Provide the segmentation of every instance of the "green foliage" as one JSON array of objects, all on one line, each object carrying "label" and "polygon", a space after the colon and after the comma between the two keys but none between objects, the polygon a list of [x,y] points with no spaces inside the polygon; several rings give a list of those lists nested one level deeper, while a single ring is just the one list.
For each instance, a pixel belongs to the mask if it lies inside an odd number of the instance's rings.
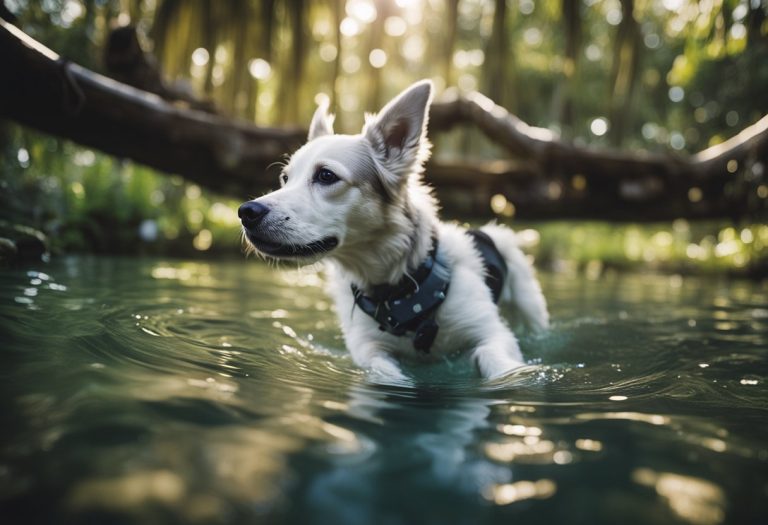
[{"label": "green foliage", "polygon": [[212,251],[236,253],[240,241],[236,209],[239,202],[203,195],[199,187],[186,183],[179,177],[170,177],[146,168],[26,130],[14,129],[11,140],[7,141],[3,153],[4,190],[0,195],[0,220],[31,225],[49,234],[53,249],[59,251],[92,251],[104,253],[164,253],[183,255]]},{"label": "green foliage", "polygon": [[743,275],[764,275],[768,261],[768,226],[756,224],[736,228],[721,222],[690,223],[684,220],[677,220],[670,224],[622,225],[588,222],[579,223],[559,222],[530,225],[534,230],[522,230],[520,234],[522,240],[537,257],[539,264],[561,270],[600,272],[607,268],[622,269],[653,269],[676,273],[727,272]]}]

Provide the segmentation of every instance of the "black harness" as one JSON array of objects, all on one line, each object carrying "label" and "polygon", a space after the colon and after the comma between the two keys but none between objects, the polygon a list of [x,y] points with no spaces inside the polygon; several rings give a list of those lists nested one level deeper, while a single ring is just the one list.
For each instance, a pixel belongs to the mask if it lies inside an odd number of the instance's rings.
[{"label": "black harness", "polygon": [[477,229],[473,229],[466,232],[472,237],[476,248],[480,253],[485,269],[485,283],[491,291],[495,303],[499,302],[503,288],[508,272],[508,268],[506,262],[493,241],[489,235],[482,231]]},{"label": "black harness", "polygon": [[[356,304],[368,315],[379,323],[379,329],[397,336],[410,335],[415,349],[427,354],[436,337],[439,327],[435,319],[436,311],[446,298],[451,278],[451,270],[438,255],[438,242],[435,236],[432,248],[426,258],[411,275],[407,275],[398,283],[394,285],[385,284],[373,286],[370,294],[366,295],[353,284],[351,285]],[[476,248],[482,256],[486,275],[485,282],[491,291],[494,301],[498,302],[508,270],[505,262],[492,240],[487,234],[479,230],[471,230],[467,232],[472,238]]]}]

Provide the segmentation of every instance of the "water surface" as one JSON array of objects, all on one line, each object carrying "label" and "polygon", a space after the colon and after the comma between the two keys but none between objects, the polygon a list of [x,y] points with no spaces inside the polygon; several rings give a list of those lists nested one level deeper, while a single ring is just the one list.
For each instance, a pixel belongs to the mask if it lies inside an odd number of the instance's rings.
[{"label": "water surface", "polygon": [[566,273],[541,276],[555,324],[547,335],[520,338],[530,365],[500,382],[482,383],[465,359],[409,369],[416,386],[371,385],[346,355],[330,303],[322,291],[322,274],[310,269],[279,272],[253,261],[185,262],[154,259],[65,258],[50,264],[0,271],[0,522],[5,523],[372,523],[417,523],[768,524],[768,286],[749,282],[648,275],[606,275],[596,280]]}]

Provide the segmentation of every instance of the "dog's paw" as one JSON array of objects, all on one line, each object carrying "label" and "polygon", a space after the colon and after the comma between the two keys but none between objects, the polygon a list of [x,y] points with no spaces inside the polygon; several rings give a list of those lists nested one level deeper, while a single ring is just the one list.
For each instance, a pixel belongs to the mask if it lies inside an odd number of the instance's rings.
[{"label": "dog's paw", "polygon": [[534,334],[540,334],[548,330],[550,326],[549,316],[545,308],[543,311],[539,311],[535,316],[531,316],[527,318],[527,327],[530,332]]},{"label": "dog's paw", "polygon": [[408,377],[402,372],[397,364],[391,359],[384,357],[374,357],[369,364],[369,376],[375,383],[401,385],[410,383]]},{"label": "dog's paw", "polygon": [[475,352],[475,357],[478,368],[483,378],[487,380],[493,380],[501,378],[524,365],[521,359],[519,360],[512,357],[503,351],[492,347],[480,347]]}]

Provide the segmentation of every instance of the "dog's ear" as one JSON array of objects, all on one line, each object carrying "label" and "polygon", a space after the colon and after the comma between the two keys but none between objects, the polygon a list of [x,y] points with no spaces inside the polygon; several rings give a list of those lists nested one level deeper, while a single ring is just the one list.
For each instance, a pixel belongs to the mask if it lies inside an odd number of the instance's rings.
[{"label": "dog's ear", "polygon": [[370,143],[380,165],[386,171],[382,174],[387,184],[400,184],[408,173],[420,170],[429,153],[429,143],[426,137],[428,114],[428,108],[432,98],[432,81],[424,80],[412,85],[387,104],[376,116],[368,117],[363,132]]},{"label": "dog's ear", "polygon": [[334,116],[327,113],[328,107],[328,102],[324,102],[319,105],[314,114],[309,128],[308,141],[310,141],[321,136],[330,135],[334,134],[333,127]]}]

